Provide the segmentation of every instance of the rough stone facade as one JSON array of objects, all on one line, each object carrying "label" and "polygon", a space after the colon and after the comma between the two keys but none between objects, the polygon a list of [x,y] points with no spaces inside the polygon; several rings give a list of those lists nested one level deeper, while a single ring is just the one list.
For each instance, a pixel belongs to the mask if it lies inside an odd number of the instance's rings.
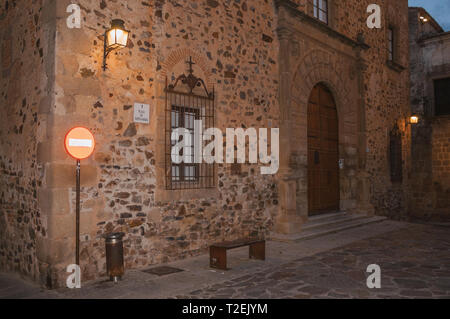
[{"label": "rough stone facade", "polygon": [[[422,8],[409,8],[411,65],[411,106],[412,112],[418,114],[421,118],[420,123],[413,128],[412,149],[412,171],[411,214],[414,218],[437,220],[450,218],[450,116],[436,116],[434,96],[434,80],[446,78],[450,78],[450,32],[444,32],[432,17]],[[420,16],[429,18],[427,24],[421,21]]]},{"label": "rough stone facade", "polygon": [[37,238],[48,236],[46,224],[47,212],[42,210],[38,203],[38,190],[43,184],[45,169],[38,160],[38,143],[46,138],[47,120],[41,115],[48,110],[52,100],[55,75],[54,67],[55,47],[55,1],[36,0],[38,1],[1,1],[0,15],[1,63],[0,84],[2,113],[0,120],[0,269],[21,272],[37,281],[46,279],[38,277],[42,272],[37,255]]},{"label": "rough stone facade", "polygon": [[[297,145],[296,149],[282,148],[282,172],[288,188],[296,188],[296,205],[286,205],[292,210],[285,215],[300,213],[299,224],[307,218],[307,178],[306,107],[311,88],[322,81],[330,88],[336,99],[339,121],[339,153],[345,164],[340,175],[341,209],[369,213],[375,210],[379,214],[400,218],[404,216],[407,209],[405,187],[409,183],[407,178],[400,184],[391,183],[389,163],[389,133],[396,123],[403,134],[403,175],[407,176],[409,164],[409,130],[406,124],[408,113],[409,88],[408,73],[408,36],[407,15],[396,15],[407,10],[407,1],[385,1],[381,4],[383,21],[381,29],[368,29],[365,22],[368,1],[331,1],[332,28],[328,28],[294,9],[286,1],[280,1],[281,6],[278,14],[281,43],[280,48],[280,73],[286,82],[280,83],[280,106],[283,121],[283,108],[287,112],[281,127],[286,129],[284,145]],[[395,65],[387,64],[387,29],[390,25],[396,28],[396,46]],[[301,1],[299,8],[310,15],[312,9],[310,2]],[[292,226],[292,220],[288,218],[286,224]]]},{"label": "rough stone facade", "polygon": [[[368,0],[330,1],[330,27],[311,18],[311,4],[305,1],[237,0],[167,0],[118,2],[114,0],[76,0],[82,10],[82,29],[69,29],[66,24],[68,0],[33,1],[28,19],[35,24],[29,25],[13,15],[20,7],[6,12],[1,24],[16,26],[14,33],[2,32],[2,40],[11,36],[20,51],[24,34],[29,37],[31,26],[42,25],[38,32],[48,32],[30,41],[24,52],[12,54],[24,61],[20,80],[25,86],[9,95],[5,91],[12,78],[4,75],[2,79],[3,98],[15,117],[2,121],[2,182],[1,228],[1,266],[11,268],[18,264],[49,288],[65,284],[67,265],[74,263],[74,185],[75,163],[63,150],[64,133],[73,126],[81,125],[90,128],[95,135],[97,143],[95,156],[82,162],[81,261],[83,281],[105,275],[104,240],[102,235],[115,231],[125,231],[125,260],[127,268],[137,268],[203,253],[212,242],[250,235],[269,236],[272,231],[287,234],[297,233],[308,218],[307,185],[307,124],[306,107],[311,90],[317,83],[324,83],[335,96],[339,117],[339,152],[345,164],[340,174],[341,208],[357,213],[373,213],[402,217],[407,212],[410,130],[405,120],[409,116],[408,27],[407,1],[381,1],[383,28],[369,30],[366,25]],[[216,188],[206,190],[168,191],[164,183],[164,158],[165,84],[186,71],[185,61],[191,56],[195,63],[194,72],[216,91],[215,126],[219,128],[281,127],[280,171],[274,176],[261,175],[258,165],[217,164]],[[113,52],[108,60],[108,71],[102,71],[103,33],[113,18],[123,18],[131,34],[128,48]],[[391,183],[389,168],[389,133],[396,124],[402,133],[403,183]],[[149,125],[133,123],[133,106],[135,102],[150,103],[151,120]],[[387,26],[395,26],[397,36],[395,65],[387,63]],[[14,132],[14,124],[18,131],[26,108],[26,122],[39,118],[26,138]],[[43,15],[47,4],[55,13],[48,26],[46,20],[33,18],[38,14]],[[18,234],[25,237],[32,248],[26,250],[12,237]],[[20,214],[29,214],[30,226],[23,227]],[[36,57],[36,46],[54,49]],[[33,271],[28,269],[27,256],[31,256]],[[29,207],[18,210],[19,205],[25,201]]]}]

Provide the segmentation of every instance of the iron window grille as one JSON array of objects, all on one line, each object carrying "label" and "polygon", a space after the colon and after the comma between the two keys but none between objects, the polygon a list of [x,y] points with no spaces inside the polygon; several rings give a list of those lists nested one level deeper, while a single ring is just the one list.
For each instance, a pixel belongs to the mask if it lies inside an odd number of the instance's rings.
[{"label": "iron window grille", "polygon": [[394,61],[394,57],[395,51],[394,53],[395,47],[395,40],[394,29],[391,27],[389,27],[388,30],[388,61],[392,62]]},{"label": "iron window grille", "polygon": [[323,22],[327,24],[328,24],[328,0],[313,0],[313,3],[314,17]]},{"label": "iron window grille", "polygon": [[390,153],[389,155],[390,163],[390,167],[391,183],[401,183],[403,180],[403,171],[402,148],[402,140],[401,133],[397,125],[396,125],[390,133],[390,145],[389,149]]},{"label": "iron window grille", "polygon": [[[186,63],[189,65],[188,75],[183,74],[178,77],[173,84],[168,84],[167,78],[165,92],[166,96],[165,117],[165,185],[167,190],[200,189],[215,188],[215,164],[209,164],[204,162],[198,163],[194,163],[194,147],[196,142],[194,138],[194,121],[202,121],[202,128],[204,133],[206,129],[214,127],[215,119],[215,97],[214,92],[209,92],[203,80],[195,76],[192,67],[194,64],[191,57]],[[177,155],[172,147],[180,141],[172,140],[172,131],[177,128],[184,128],[188,130],[191,141],[191,147],[185,151],[181,151]],[[178,164],[172,161],[173,156],[182,162]]]}]

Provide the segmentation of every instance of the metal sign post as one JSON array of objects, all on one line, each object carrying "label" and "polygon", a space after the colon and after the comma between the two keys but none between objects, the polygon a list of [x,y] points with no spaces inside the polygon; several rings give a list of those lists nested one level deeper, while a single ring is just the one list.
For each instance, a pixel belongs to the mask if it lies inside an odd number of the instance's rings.
[{"label": "metal sign post", "polygon": [[75,233],[76,238],[75,243],[75,255],[76,265],[80,266],[80,200],[81,168],[81,160],[91,156],[95,147],[95,140],[93,135],[88,129],[81,127],[76,127],[68,132],[65,138],[65,148],[68,154],[77,160],[76,169],[76,228]]},{"label": "metal sign post", "polygon": [[79,242],[80,234],[80,178],[81,164],[80,160],[77,160],[76,175],[76,265],[80,266],[79,258],[80,260],[80,240]]}]

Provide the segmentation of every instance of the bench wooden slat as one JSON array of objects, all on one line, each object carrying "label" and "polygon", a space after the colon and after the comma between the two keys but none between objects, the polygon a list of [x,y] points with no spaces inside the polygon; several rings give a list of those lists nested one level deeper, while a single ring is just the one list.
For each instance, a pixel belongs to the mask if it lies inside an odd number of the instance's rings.
[{"label": "bench wooden slat", "polygon": [[246,240],[226,241],[218,243],[211,245],[211,247],[221,248],[230,249],[246,246],[257,243],[264,242],[264,240],[258,239],[246,239]]},{"label": "bench wooden slat", "polygon": [[210,267],[224,270],[228,270],[227,265],[227,250],[230,249],[246,246],[249,246],[249,258],[254,259],[265,260],[265,240],[263,239],[248,238],[232,241],[227,241],[215,244],[210,247]]}]

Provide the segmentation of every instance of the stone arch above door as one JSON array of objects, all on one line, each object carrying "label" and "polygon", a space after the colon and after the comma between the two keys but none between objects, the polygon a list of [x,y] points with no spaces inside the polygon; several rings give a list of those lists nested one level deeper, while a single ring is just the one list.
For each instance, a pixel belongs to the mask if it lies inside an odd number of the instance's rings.
[{"label": "stone arch above door", "polygon": [[317,84],[322,83],[326,85],[332,93],[335,98],[338,110],[338,114],[343,114],[345,111],[345,106],[348,105],[349,85],[348,80],[354,80],[354,70],[347,62],[337,58],[332,54],[324,50],[319,49],[315,49],[308,52],[300,61],[294,69],[296,71],[293,75],[291,83],[291,110],[295,111],[296,106],[305,107],[308,101],[309,95],[312,90]]},{"label": "stone arch above door", "polygon": [[300,232],[303,224],[308,218],[307,177],[307,107],[310,92],[317,83],[324,83],[333,94],[336,104],[339,122],[339,156],[345,163],[340,172],[340,208],[356,211],[368,207],[367,195],[358,202],[358,178],[365,178],[364,169],[366,144],[365,119],[365,102],[363,80],[366,65],[361,53],[369,48],[362,38],[352,39],[332,28],[327,27],[293,6],[291,1],[276,1],[278,20],[277,33],[280,48],[279,59],[280,85],[279,101],[280,109],[280,158],[280,167],[278,177],[280,203],[279,212],[274,224],[274,232],[284,234],[294,234]]},{"label": "stone arch above door", "polygon": [[284,131],[285,136],[280,138],[290,147],[281,150],[281,156],[287,158],[284,162],[288,166],[283,170],[282,185],[281,190],[290,188],[285,194],[291,197],[284,200],[291,211],[290,216],[294,214],[303,222],[308,219],[308,159],[307,116],[308,101],[313,88],[318,84],[323,84],[329,89],[334,98],[338,114],[339,140],[339,156],[348,164],[348,168],[340,179],[340,208],[345,209],[354,206],[356,195],[356,182],[350,175],[354,174],[357,168],[358,144],[358,110],[360,105],[358,81],[356,75],[356,61],[333,51],[319,48],[308,51],[297,63],[291,76],[287,103],[281,105],[284,117],[282,126],[287,127]]},{"label": "stone arch above door", "polygon": [[354,79],[351,63],[337,58],[332,54],[324,50],[316,49],[308,52],[299,62],[292,77],[289,103],[285,106],[287,115],[286,120],[288,125],[294,134],[291,134],[294,139],[291,145],[305,145],[296,150],[292,150],[288,156],[290,165],[294,168],[301,166],[306,165],[306,156],[307,150],[306,146],[307,124],[307,106],[309,97],[312,90],[317,84],[322,83],[330,90],[335,100],[338,113],[339,125],[339,137],[342,144],[356,144],[357,132],[357,108],[358,100],[357,83]]}]

